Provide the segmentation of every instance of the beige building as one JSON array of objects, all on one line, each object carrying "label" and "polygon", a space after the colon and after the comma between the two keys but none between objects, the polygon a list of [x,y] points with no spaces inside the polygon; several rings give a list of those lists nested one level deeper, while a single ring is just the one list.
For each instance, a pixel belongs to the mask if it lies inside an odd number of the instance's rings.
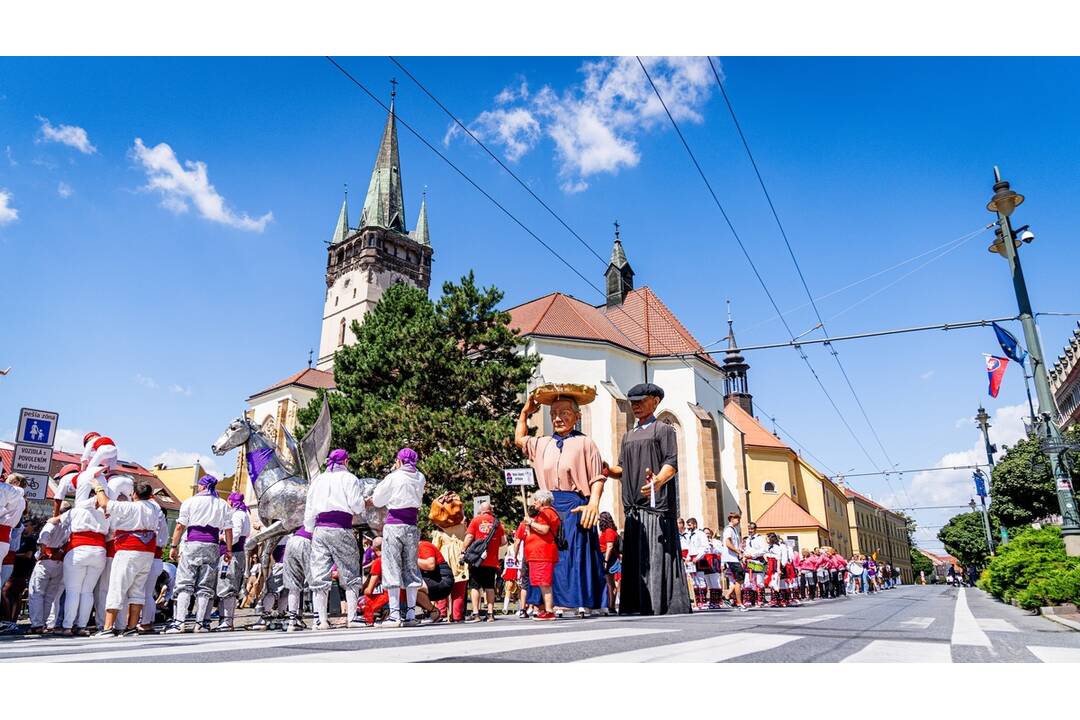
[{"label": "beige building", "polygon": [[904,518],[852,489],[845,487],[844,491],[847,498],[847,514],[854,551],[861,554],[875,558],[878,563],[888,563],[901,568],[903,582],[911,584],[914,580],[910,557],[910,548]]},{"label": "beige building", "polygon": [[[208,473],[199,462],[192,465],[175,467],[168,467],[163,464],[154,465],[152,472],[169,491],[174,496],[181,502],[193,496],[198,490],[198,480]],[[234,475],[221,478],[217,486],[218,494],[227,494],[233,491]]]}]

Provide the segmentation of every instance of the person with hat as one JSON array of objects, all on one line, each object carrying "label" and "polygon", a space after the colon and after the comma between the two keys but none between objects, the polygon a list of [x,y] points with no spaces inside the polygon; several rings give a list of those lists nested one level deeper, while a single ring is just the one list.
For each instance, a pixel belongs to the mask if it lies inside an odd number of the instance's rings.
[{"label": "person with hat", "polygon": [[637,424],[622,437],[618,464],[622,470],[622,500],[625,517],[623,544],[620,614],[682,614],[691,612],[688,586],[680,551],[680,543],[677,527],[678,501],[678,450],[675,430],[670,425],[656,421],[655,412],[665,392],[654,383],[641,383],[630,389],[628,396]]},{"label": "person with hat", "polygon": [[217,586],[217,596],[219,600],[219,622],[216,631],[230,631],[234,629],[234,622],[239,593],[243,589],[247,571],[245,548],[247,538],[251,533],[251,524],[248,509],[245,503],[243,493],[231,492],[226,499],[231,509],[230,516],[230,525],[232,533],[231,559],[227,561],[223,555],[226,547],[224,539],[219,540],[219,551],[222,555]]},{"label": "person with hat", "polygon": [[[220,535],[224,532],[226,541],[225,558],[232,559],[232,541],[231,507],[216,493],[218,478],[208,474],[198,480],[200,492],[182,502],[171,540],[172,559],[178,564],[175,582],[175,606],[173,618],[165,629],[166,634],[182,633],[193,595],[196,600],[196,621],[195,632],[208,632],[210,605],[216,592],[216,574],[222,555],[218,543]],[[185,541],[180,545],[182,536]]]},{"label": "person with hat", "polygon": [[360,480],[347,469],[348,453],[343,449],[335,449],[329,454],[326,469],[312,480],[307,496],[304,521],[305,531],[312,533],[311,548],[310,582],[313,593],[313,605],[316,615],[315,630],[329,630],[328,612],[329,592],[333,567],[337,567],[341,584],[345,586],[348,627],[364,627],[356,618],[357,606],[362,580],[359,549],[352,528],[352,517],[365,511],[365,501]]},{"label": "person with hat", "polygon": [[[109,531],[109,523],[104,511],[97,506],[96,498],[91,497],[93,484],[99,475],[104,475],[105,467],[95,466],[81,472],[72,484],[76,487],[76,498],[70,513],[70,523],[71,535],[63,561],[64,597],[63,627],[65,635],[83,635],[94,605],[94,593],[106,564],[106,538]],[[102,606],[102,620],[105,611]]]},{"label": "person with hat", "polygon": [[54,495],[53,516],[58,516],[62,513],[61,506],[64,501],[69,494],[73,496],[76,492],[77,478],[83,468],[76,464],[72,463],[63,466],[58,473],[54,476],[54,480],[58,483]]},{"label": "person with hat", "polygon": [[[418,552],[420,536],[417,524],[419,508],[422,504],[426,478],[416,467],[419,457],[414,449],[404,448],[398,452],[393,471],[377,484],[369,501],[372,506],[388,509],[383,529],[382,572],[382,584],[389,597],[389,626],[413,627],[420,624],[416,617],[416,602],[418,591],[424,584],[418,564]],[[401,613],[399,590],[405,588],[407,605],[404,618]]]},{"label": "person with hat", "polygon": [[[533,392],[519,414],[515,430],[515,442],[529,460],[536,473],[538,489],[552,492],[554,510],[558,513],[566,542],[555,565],[552,589],[556,608],[577,608],[579,617],[586,617],[593,610],[603,608],[607,601],[607,587],[597,525],[600,513],[599,506],[606,478],[605,464],[594,441],[576,429],[581,417],[580,404],[593,401],[595,389],[557,386],[543,386]],[[542,404],[549,404],[553,432],[551,436],[535,437],[529,435],[528,420]],[[528,604],[540,606],[544,603],[539,585],[533,584],[527,595]]]},{"label": "person with hat", "polygon": [[157,523],[155,533],[155,549],[154,558],[144,586],[144,599],[143,608],[140,620],[140,629],[147,634],[152,631],[157,611],[157,597],[156,588],[158,579],[164,568],[164,549],[169,540],[168,521],[164,511],[156,500],[155,505],[157,513]]},{"label": "person with hat", "polygon": [[30,634],[44,633],[50,609],[63,590],[63,559],[66,545],[70,536],[70,513],[71,503],[66,502],[61,505],[62,512],[57,516],[49,518],[38,535],[38,559],[31,576],[29,586],[29,600]]},{"label": "person with hat", "polygon": [[156,536],[159,508],[151,501],[152,489],[148,483],[140,483],[136,488],[130,477],[116,476],[110,480],[109,492],[96,480],[92,485],[98,507],[107,511],[111,530],[114,536],[115,553],[111,564],[102,630],[94,637],[115,637],[121,633],[116,626],[122,610],[126,611],[127,626],[123,631],[126,636],[140,633],[137,627],[145,599],[146,578],[152,565],[156,546]]}]

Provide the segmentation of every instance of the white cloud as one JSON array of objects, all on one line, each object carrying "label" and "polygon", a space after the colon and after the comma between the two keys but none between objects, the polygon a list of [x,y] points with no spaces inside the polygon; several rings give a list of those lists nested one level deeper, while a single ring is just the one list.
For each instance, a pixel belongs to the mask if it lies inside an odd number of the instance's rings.
[{"label": "white cloud", "polygon": [[60,181],[57,188],[57,192],[60,197],[66,199],[71,197],[74,193],[73,188],[67,183],[63,181]]},{"label": "white cloud", "polygon": [[[912,505],[919,507],[932,507],[952,505],[966,505],[975,493],[971,469],[916,473],[910,478],[906,495],[901,488],[901,482],[893,481],[895,494],[886,496],[881,503],[888,507],[901,507]],[[1012,445],[1026,436],[1023,420],[1029,415],[1026,403],[996,409],[991,419],[990,438],[1000,451],[1005,444]],[[981,433],[972,420],[968,419],[974,438],[969,448],[946,453],[933,466],[939,468],[948,468],[986,463],[985,445]],[[926,533],[936,538],[936,529]],[[951,515],[962,511],[958,509],[947,513]]]},{"label": "white cloud", "polygon": [[151,148],[146,147],[140,137],[136,138],[131,151],[132,156],[146,173],[148,182],[144,189],[160,192],[162,206],[177,214],[187,212],[192,204],[203,219],[248,231],[261,232],[273,218],[272,212],[268,212],[258,218],[252,218],[246,213],[238,213],[227,207],[225,198],[221,196],[208,179],[207,167],[204,162],[187,160],[182,165],[171,147],[163,142]]},{"label": "white cloud", "polygon": [[60,450],[77,454],[82,452],[83,444],[83,439],[87,432],[81,429],[58,427],[56,433],[54,447]]},{"label": "white cloud", "polygon": [[56,142],[73,148],[84,154],[92,154],[97,152],[97,148],[91,143],[85,129],[77,126],[60,124],[59,126],[53,126],[47,118],[40,116],[36,117],[41,123],[40,136],[36,142]]},{"label": "white cloud", "polygon": [[934,376],[935,372],[934,370],[930,370],[919,375],[921,380],[928,380]]},{"label": "white cloud", "polygon": [[18,162],[14,158],[12,152],[11,146],[7,145],[5,148],[5,153],[7,161],[10,167],[18,167]]},{"label": "white cloud", "polygon": [[13,197],[12,193],[0,187],[0,226],[13,222],[18,219],[18,210],[11,205]]},{"label": "white cloud", "polygon": [[145,376],[141,374],[137,374],[134,379],[136,383],[151,390],[155,390],[159,388],[159,384],[151,377]]},{"label": "white cloud", "polygon": [[192,392],[190,388],[186,388],[178,384],[172,384],[169,388],[170,392],[186,396],[191,396]]},{"label": "white cloud", "polygon": [[[525,81],[502,90],[495,98],[496,108],[482,112],[470,125],[470,130],[482,140],[502,147],[509,160],[516,161],[533,149],[544,135],[553,142],[562,190],[569,193],[580,192],[588,187],[588,178],[599,173],[615,173],[625,167],[635,167],[641,159],[636,138],[645,132],[668,122],[663,108],[634,57],[624,57],[588,62],[582,66],[583,81],[559,93],[548,85],[531,94]],[[714,81],[706,58],[645,58],[646,65],[675,120],[702,123],[702,108],[710,95]],[[443,140],[447,144],[460,134],[452,127]]]},{"label": "white cloud", "polygon": [[218,478],[222,477],[221,470],[217,463],[217,458],[211,452],[204,453],[184,451],[171,448],[158,453],[151,459],[150,465],[164,464],[168,467],[180,467],[192,465],[198,461],[206,471]]}]

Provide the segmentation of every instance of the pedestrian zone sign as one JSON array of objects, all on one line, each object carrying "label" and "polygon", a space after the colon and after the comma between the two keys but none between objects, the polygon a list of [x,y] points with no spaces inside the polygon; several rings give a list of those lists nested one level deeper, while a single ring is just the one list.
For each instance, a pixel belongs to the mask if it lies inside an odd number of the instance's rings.
[{"label": "pedestrian zone sign", "polygon": [[58,418],[58,413],[27,408],[21,408],[16,442],[20,444],[33,445],[41,447],[51,447],[54,443]]},{"label": "pedestrian zone sign", "polygon": [[535,485],[535,476],[532,468],[510,468],[504,470],[504,476],[507,487],[520,486],[531,487]]}]

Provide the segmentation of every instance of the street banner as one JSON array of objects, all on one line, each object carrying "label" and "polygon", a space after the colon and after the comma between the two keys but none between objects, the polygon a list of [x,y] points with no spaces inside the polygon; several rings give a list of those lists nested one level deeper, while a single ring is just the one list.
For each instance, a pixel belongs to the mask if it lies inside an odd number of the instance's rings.
[{"label": "street banner", "polygon": [[986,355],[986,369],[989,381],[989,395],[993,398],[997,398],[1005,370],[1009,361],[1008,358]]},{"label": "street banner", "polygon": [[331,426],[330,413],[327,400],[324,395],[319,415],[314,424],[301,441],[301,450],[304,464],[309,480],[318,475],[330,452],[331,436]]},{"label": "street banner", "polygon": [[982,498],[986,497],[987,495],[985,484],[985,478],[981,472],[972,473],[976,489],[977,495]]},{"label": "street banner", "polygon": [[1019,347],[1019,342],[1016,337],[996,323],[991,323],[995,333],[1004,354],[1010,359],[1023,364],[1027,354],[1023,349]]}]

